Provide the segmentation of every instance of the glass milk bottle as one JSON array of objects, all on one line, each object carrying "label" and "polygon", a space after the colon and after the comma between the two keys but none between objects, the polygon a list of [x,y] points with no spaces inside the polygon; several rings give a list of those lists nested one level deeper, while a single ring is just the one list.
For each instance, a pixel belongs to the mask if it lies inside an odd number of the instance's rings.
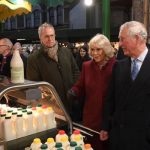
[{"label": "glass milk bottle", "polygon": [[12,58],[10,63],[11,71],[11,82],[14,83],[24,83],[24,67],[22,59],[20,56],[19,50],[15,49],[17,50],[14,50]]}]

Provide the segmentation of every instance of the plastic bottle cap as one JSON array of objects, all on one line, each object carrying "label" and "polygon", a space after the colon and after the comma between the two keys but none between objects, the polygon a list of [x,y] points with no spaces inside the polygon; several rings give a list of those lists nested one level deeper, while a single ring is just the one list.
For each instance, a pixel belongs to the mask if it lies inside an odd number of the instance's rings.
[{"label": "plastic bottle cap", "polygon": [[75,150],[82,150],[82,148],[80,147],[76,147]]},{"label": "plastic bottle cap", "polygon": [[61,137],[61,140],[60,138],[61,142],[65,142],[69,140],[68,139],[67,137]]},{"label": "plastic bottle cap", "polygon": [[37,144],[41,143],[41,140],[39,138],[35,138],[33,141],[33,143]]},{"label": "plastic bottle cap", "polygon": [[17,112],[12,112],[12,115],[17,115]]},{"label": "plastic bottle cap", "polygon": [[32,114],[32,111],[28,111],[27,113],[28,115]]},{"label": "plastic bottle cap", "polygon": [[38,113],[42,113],[43,111],[44,110],[40,109],[39,108]]},{"label": "plastic bottle cap", "polygon": [[78,130],[74,130],[73,134],[80,134],[80,131]]},{"label": "plastic bottle cap", "polygon": [[11,116],[6,116],[5,119],[11,119]]},{"label": "plastic bottle cap", "polygon": [[50,107],[46,108],[50,111],[53,110],[52,107]]},{"label": "plastic bottle cap", "polygon": [[52,138],[48,138],[47,141],[47,143],[53,143],[54,141],[54,139]]},{"label": "plastic bottle cap", "polygon": [[41,149],[47,149],[48,148],[47,144],[42,144],[41,147]]},{"label": "plastic bottle cap", "polygon": [[32,107],[32,110],[36,110],[36,107]]},{"label": "plastic bottle cap", "polygon": [[87,149],[91,148],[91,144],[86,144],[84,145],[85,149]]},{"label": "plastic bottle cap", "polygon": [[80,141],[81,139],[80,135],[76,135],[74,139],[76,141]]},{"label": "plastic bottle cap", "polygon": [[10,113],[14,111],[13,110],[9,110],[6,112]]},{"label": "plastic bottle cap", "polygon": [[42,105],[43,104],[38,104],[37,107],[41,107]]},{"label": "plastic bottle cap", "polygon": [[45,109],[48,107],[45,105],[43,105],[42,108]]},{"label": "plastic bottle cap", "polygon": [[24,113],[28,111],[25,109],[22,110],[23,114]]},{"label": "plastic bottle cap", "polygon": [[17,114],[17,117],[22,117],[22,114]]},{"label": "plastic bottle cap", "polygon": [[65,134],[65,131],[64,130],[60,130],[59,133],[61,135]]},{"label": "plastic bottle cap", "polygon": [[7,114],[1,114],[0,116],[3,117],[7,116],[5,115]]},{"label": "plastic bottle cap", "polygon": [[73,141],[70,142],[70,147],[74,147],[77,146],[77,143]]},{"label": "plastic bottle cap", "polygon": [[55,146],[57,148],[58,148],[62,147],[62,143],[58,142],[57,142]]}]

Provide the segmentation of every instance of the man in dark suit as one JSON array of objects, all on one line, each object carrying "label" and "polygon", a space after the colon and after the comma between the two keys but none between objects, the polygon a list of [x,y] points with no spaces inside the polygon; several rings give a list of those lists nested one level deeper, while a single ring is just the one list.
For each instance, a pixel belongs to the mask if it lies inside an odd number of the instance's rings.
[{"label": "man in dark suit", "polygon": [[109,139],[110,145],[110,150],[150,150],[150,52],[146,46],[147,32],[143,24],[139,22],[135,21],[132,21],[125,23],[120,27],[119,38],[119,43],[123,50],[125,55],[130,57],[119,61],[114,65],[113,71],[112,78],[104,109],[103,122],[102,129],[100,132],[100,139],[104,141]]}]

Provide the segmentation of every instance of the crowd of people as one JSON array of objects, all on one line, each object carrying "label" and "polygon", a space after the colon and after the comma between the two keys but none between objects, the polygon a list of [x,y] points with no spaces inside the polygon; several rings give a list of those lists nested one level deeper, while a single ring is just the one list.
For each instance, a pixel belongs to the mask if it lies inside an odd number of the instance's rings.
[{"label": "crowd of people", "polygon": [[150,63],[150,54],[149,49],[146,44],[147,40],[147,31],[143,24],[137,21],[130,21],[121,25],[118,36],[119,40],[119,48],[117,51],[106,36],[102,34],[97,34],[92,37],[87,44],[85,44],[79,48],[78,52],[74,53],[69,47],[61,47],[56,39],[55,29],[51,24],[45,23],[39,26],[38,31],[41,46],[40,49],[36,50],[26,58],[23,52],[20,43],[16,43],[13,45],[11,41],[7,38],[0,39],[0,75],[4,75],[10,77],[10,61],[12,57],[14,49],[19,49],[24,63],[25,73],[25,78],[34,81],[44,81],[48,82],[54,86],[58,94],[68,113],[74,121],[80,121],[85,126],[100,133],[96,135],[89,140],[95,150],[150,150],[150,95],[150,73],[149,69]]}]

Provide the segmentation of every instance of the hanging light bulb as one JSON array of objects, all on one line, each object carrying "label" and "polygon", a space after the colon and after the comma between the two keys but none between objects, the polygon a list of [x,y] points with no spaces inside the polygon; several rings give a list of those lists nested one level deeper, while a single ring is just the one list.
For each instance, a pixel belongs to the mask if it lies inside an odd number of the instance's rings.
[{"label": "hanging light bulb", "polygon": [[93,2],[93,0],[84,0],[85,5],[87,6],[91,6]]}]

